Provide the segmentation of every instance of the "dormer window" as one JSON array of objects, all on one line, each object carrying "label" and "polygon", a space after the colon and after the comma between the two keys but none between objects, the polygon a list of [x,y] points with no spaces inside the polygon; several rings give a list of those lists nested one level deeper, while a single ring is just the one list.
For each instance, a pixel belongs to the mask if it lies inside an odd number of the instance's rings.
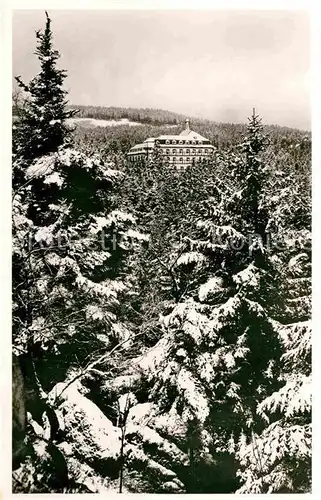
[{"label": "dormer window", "polygon": [[176,140],[174,140],[173,139],[172,144],[176,144]]},{"label": "dormer window", "polygon": [[166,144],[170,144],[170,141],[168,140],[166,140]]}]

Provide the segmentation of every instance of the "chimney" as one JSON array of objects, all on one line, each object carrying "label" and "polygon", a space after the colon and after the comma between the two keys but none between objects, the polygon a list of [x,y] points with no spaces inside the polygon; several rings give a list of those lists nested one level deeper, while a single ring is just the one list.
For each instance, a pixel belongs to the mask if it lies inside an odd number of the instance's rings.
[{"label": "chimney", "polygon": [[185,120],[186,126],[186,130],[189,131],[190,131],[190,122],[188,118]]}]

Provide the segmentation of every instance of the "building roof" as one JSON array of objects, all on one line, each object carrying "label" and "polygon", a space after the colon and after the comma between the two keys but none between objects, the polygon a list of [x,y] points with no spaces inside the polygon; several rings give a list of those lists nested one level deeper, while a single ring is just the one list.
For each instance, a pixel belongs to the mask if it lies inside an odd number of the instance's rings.
[{"label": "building roof", "polygon": [[202,136],[198,133],[192,130],[189,130],[185,129],[178,135],[181,136],[187,137],[191,139],[207,140],[206,138]]},{"label": "building roof", "polygon": [[190,129],[189,122],[186,118],[186,127],[180,134],[174,135],[161,135],[156,138],[150,137],[143,142],[132,147],[130,151],[135,151],[135,150],[152,146],[157,139],[171,140],[175,140],[178,142],[183,139],[205,141],[209,142],[208,139],[202,136],[198,133]]},{"label": "building roof", "polygon": [[183,137],[187,139],[194,140],[205,140],[207,141],[208,139],[202,136],[198,133],[190,129],[189,121],[190,120],[186,119],[186,127],[180,134],[176,135],[162,135],[157,138],[162,139],[174,139],[179,140]]},{"label": "building roof", "polygon": [[191,130],[189,133],[185,134],[182,133],[177,135],[162,135],[156,138],[159,139],[172,140],[176,140],[178,141],[184,138],[184,139],[193,140],[204,140],[208,141],[208,139],[207,139],[196,132],[195,132]]},{"label": "building roof", "polygon": [[141,144],[137,144],[131,148],[131,150],[135,150],[143,148],[146,146],[144,143],[139,143]]}]

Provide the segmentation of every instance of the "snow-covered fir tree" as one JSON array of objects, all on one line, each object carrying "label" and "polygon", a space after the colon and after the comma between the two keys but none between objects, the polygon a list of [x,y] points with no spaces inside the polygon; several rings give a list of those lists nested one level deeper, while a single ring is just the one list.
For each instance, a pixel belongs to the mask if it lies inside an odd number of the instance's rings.
[{"label": "snow-covered fir tree", "polygon": [[250,444],[242,438],[238,444],[237,453],[241,467],[239,471],[242,483],[239,491],[243,493],[300,492],[305,493],[311,490],[311,454],[312,450],[311,433],[311,250],[311,195],[309,169],[302,158],[300,166],[292,162],[289,153],[282,152],[277,159],[277,165],[271,172],[267,183],[264,202],[269,212],[268,230],[269,229],[274,262],[282,279],[280,285],[281,307],[277,309],[276,324],[283,349],[283,354],[281,358],[280,388],[258,405],[257,412],[265,421],[265,425],[261,432],[254,434]]},{"label": "snow-covered fir tree", "polygon": [[27,85],[23,82],[20,76],[16,77],[18,85],[26,95],[24,106],[19,111],[19,120],[14,124],[13,143],[13,152],[18,156],[28,160],[32,160],[45,154],[56,151],[59,146],[66,143],[67,136],[71,133],[65,120],[75,115],[75,110],[67,110],[66,91],[63,86],[66,76],[66,72],[56,66],[60,56],[59,52],[53,48],[51,24],[51,20],[46,12],[46,25],[44,31],[36,31],[37,45],[35,53],[40,63],[40,72]]},{"label": "snow-covered fir tree", "polygon": [[[15,473],[17,489],[23,477],[25,491],[61,491],[65,488],[71,488],[76,479],[68,470],[68,454],[57,447],[64,439],[64,422],[56,416],[58,401],[49,397],[49,393],[57,383],[64,383],[67,388],[71,380],[102,366],[108,369],[109,353],[121,344],[125,350],[131,346],[131,332],[121,309],[120,297],[131,291],[128,254],[147,237],[135,231],[134,217],[118,209],[115,203],[115,193],[122,174],[114,169],[110,162],[103,163],[99,157],[88,157],[71,147],[66,119],[70,116],[61,97],[65,94],[58,88],[62,80],[62,73],[54,71],[56,52],[52,49],[50,20],[47,16],[45,35],[37,34],[41,44],[38,50],[43,72],[25,90],[30,89],[31,103],[27,111],[18,118],[17,130],[24,130],[26,142],[20,137],[18,144],[27,144],[27,148],[17,147],[14,163],[13,224],[13,351],[21,366],[25,388],[28,423],[24,448],[18,443],[15,459],[19,470]],[[54,124],[50,120],[42,130],[44,115],[33,107],[41,105],[44,111],[55,114],[58,121]],[[53,471],[49,475],[47,467]]]}]

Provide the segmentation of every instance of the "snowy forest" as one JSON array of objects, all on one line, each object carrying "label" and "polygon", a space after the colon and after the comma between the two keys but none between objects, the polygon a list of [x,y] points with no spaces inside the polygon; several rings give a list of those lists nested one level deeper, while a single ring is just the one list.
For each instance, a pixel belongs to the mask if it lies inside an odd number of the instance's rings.
[{"label": "snowy forest", "polygon": [[[179,115],[156,110],[112,111],[71,107],[65,87],[66,70],[61,70],[50,19],[46,13],[44,29],[36,32],[35,52],[40,72],[26,84],[19,75],[15,77],[19,92],[14,95],[12,209],[12,326],[13,373],[12,380],[12,489],[17,493],[306,493],[311,491],[311,140],[309,132],[267,125],[251,108],[247,125],[220,124],[204,120],[192,124],[216,146],[212,157],[179,170],[163,161],[157,150],[149,161],[131,164],[125,155],[130,147],[147,137],[180,129]],[[82,128],[73,121],[77,116],[120,119],[127,116],[142,123],[136,126]]]}]

